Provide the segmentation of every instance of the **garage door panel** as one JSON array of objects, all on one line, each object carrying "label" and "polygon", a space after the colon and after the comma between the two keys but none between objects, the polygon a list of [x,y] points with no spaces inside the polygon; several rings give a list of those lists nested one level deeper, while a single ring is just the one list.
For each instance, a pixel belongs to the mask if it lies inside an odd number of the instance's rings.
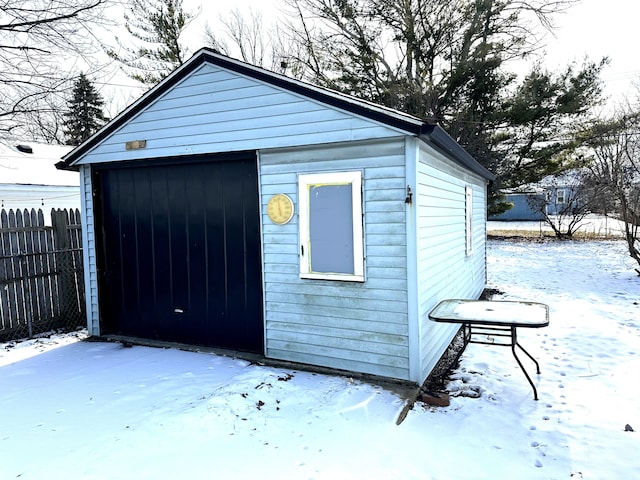
[{"label": "garage door panel", "polygon": [[106,281],[101,289],[101,310],[105,313],[104,330],[109,332],[262,352],[263,336],[259,222],[256,162],[253,158],[245,160],[109,169],[99,176],[101,182],[104,230],[102,250]]},{"label": "garage door panel", "polygon": [[[172,282],[171,275],[171,246],[169,232],[169,200],[167,192],[167,173],[165,171],[149,178],[151,203],[150,222],[152,223],[151,238],[152,249],[150,253],[152,264],[151,280],[153,288],[152,296],[153,296],[151,316],[151,321],[155,329],[161,318],[164,323],[164,316],[167,312],[171,312],[172,299],[170,294]],[[162,318],[157,314],[162,313]]]}]

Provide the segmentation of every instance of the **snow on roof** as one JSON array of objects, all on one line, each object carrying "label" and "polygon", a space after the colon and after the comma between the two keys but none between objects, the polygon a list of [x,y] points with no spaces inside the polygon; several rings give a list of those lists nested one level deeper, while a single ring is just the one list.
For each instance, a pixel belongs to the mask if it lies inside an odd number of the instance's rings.
[{"label": "snow on roof", "polygon": [[0,184],[39,185],[72,186],[79,186],[79,176],[78,172],[58,170],[55,166],[73,147],[69,146],[57,145],[2,139],[0,143]]}]

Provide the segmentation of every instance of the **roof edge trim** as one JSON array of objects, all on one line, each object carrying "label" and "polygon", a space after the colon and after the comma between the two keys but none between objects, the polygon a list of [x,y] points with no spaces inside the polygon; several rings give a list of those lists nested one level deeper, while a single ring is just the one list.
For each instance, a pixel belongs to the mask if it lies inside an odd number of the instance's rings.
[{"label": "roof edge trim", "polygon": [[459,164],[467,169],[472,171],[489,181],[495,180],[496,176],[482,165],[473,157],[459,144],[440,126],[435,126],[430,133],[421,135],[420,138],[424,141],[435,146]]}]

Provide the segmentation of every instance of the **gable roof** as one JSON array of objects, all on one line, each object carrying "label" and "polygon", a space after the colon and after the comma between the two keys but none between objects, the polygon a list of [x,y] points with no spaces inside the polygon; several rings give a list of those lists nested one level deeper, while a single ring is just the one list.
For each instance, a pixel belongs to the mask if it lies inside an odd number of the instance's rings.
[{"label": "gable roof", "polygon": [[481,165],[438,125],[432,124],[410,115],[345,94],[288,77],[220,54],[204,47],[194,54],[190,59],[132,104],[94,135],[67,155],[55,166],[60,169],[77,169],[74,163],[94,147],[203,64],[208,63],[219,67],[301,95],[308,98],[400,130],[417,137],[444,152],[447,156],[461,165],[488,180],[492,180],[496,177]]},{"label": "gable roof", "polygon": [[0,184],[23,185],[68,186],[78,187],[79,183],[79,175],[69,172],[61,171],[55,168],[64,155],[68,154],[72,148],[71,146],[57,145],[4,139],[0,141]]}]

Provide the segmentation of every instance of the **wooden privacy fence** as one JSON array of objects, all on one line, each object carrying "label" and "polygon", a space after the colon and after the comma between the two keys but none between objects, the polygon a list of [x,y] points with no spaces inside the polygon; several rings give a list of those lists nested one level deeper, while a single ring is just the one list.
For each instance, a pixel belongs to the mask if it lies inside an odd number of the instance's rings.
[{"label": "wooden privacy fence", "polygon": [[0,213],[0,341],[29,337],[39,333],[55,329],[73,329],[86,324],[80,215],[79,210],[51,210],[51,226],[46,226],[42,210],[7,211],[3,209]]}]

